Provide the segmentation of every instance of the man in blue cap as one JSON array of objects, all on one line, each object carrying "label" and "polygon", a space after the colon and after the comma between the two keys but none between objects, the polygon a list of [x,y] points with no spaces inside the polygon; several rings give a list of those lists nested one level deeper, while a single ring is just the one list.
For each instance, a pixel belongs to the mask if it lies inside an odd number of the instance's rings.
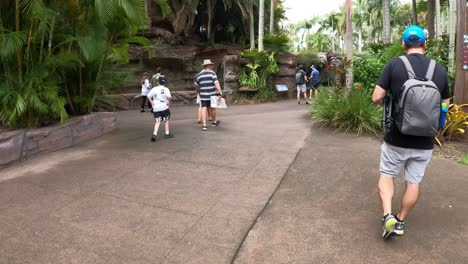
[{"label": "man in blue cap", "polygon": [[[404,221],[416,204],[419,193],[419,185],[432,156],[434,141],[434,136],[419,136],[401,132],[396,123],[398,113],[392,110],[390,124],[384,138],[384,142],[381,148],[380,175],[378,186],[383,209],[383,238],[387,239],[394,235],[400,236],[404,234]],[[399,111],[408,111],[401,107],[400,99],[404,96],[402,92],[409,80],[425,82],[432,81],[435,86],[434,93],[437,98],[435,104],[445,103],[449,104],[451,95],[449,90],[447,74],[443,66],[424,56],[426,45],[426,36],[423,28],[412,24],[403,32],[403,46],[407,55],[394,59],[387,63],[378,81],[373,94],[373,103],[382,104],[387,95],[392,95],[392,109],[399,107]],[[394,178],[399,176],[402,169],[404,169],[406,187],[403,196],[400,210],[398,214],[393,214],[392,207],[392,201],[394,194]],[[419,101],[423,100],[422,96],[413,99]],[[420,120],[412,120],[415,122]]]}]

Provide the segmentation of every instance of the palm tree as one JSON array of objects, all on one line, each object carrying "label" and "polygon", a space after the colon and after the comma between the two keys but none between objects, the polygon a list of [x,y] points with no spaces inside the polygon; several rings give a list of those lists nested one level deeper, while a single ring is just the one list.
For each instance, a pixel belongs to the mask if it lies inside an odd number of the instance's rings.
[{"label": "palm tree", "polygon": [[432,38],[435,36],[435,17],[434,19],[435,11],[435,0],[427,0],[427,9],[426,20],[427,24],[428,36]]},{"label": "palm tree", "polygon": [[449,18],[448,24],[449,34],[449,66],[448,64],[449,69],[449,73],[453,73],[455,60],[455,46],[456,24],[456,12],[457,0],[450,0],[449,3],[449,14],[448,12]]},{"label": "palm tree", "polygon": [[441,22],[441,9],[440,0],[435,0],[435,30],[436,38],[440,37],[442,35],[441,33],[442,29]]},{"label": "palm tree", "polygon": [[271,0],[270,3],[270,19],[269,30],[269,34],[273,34],[274,32],[274,27],[275,11],[275,0]]},{"label": "palm tree", "polygon": [[417,8],[417,4],[416,0],[412,0],[413,14],[413,24],[416,25],[418,24],[418,17]]},{"label": "palm tree", "polygon": [[382,0],[383,14],[383,42],[387,44],[390,43],[391,38],[390,33],[390,5],[389,0]]},{"label": "palm tree", "polygon": [[258,40],[258,49],[259,51],[263,51],[264,47],[263,46],[264,28],[265,27],[264,20],[265,15],[264,0],[260,0],[259,3],[259,21]]},{"label": "palm tree", "polygon": [[255,49],[255,25],[254,16],[253,1],[255,0],[249,0],[249,5],[248,9],[249,17],[249,25],[250,25],[249,29],[250,37],[250,49],[253,50]]},{"label": "palm tree", "polygon": [[[346,0],[346,28],[345,47],[345,51],[347,59],[347,60],[351,61],[353,56],[353,36],[352,15],[352,0]],[[353,84],[353,80],[352,69],[350,66],[347,71],[346,78],[346,88],[351,91]]]}]

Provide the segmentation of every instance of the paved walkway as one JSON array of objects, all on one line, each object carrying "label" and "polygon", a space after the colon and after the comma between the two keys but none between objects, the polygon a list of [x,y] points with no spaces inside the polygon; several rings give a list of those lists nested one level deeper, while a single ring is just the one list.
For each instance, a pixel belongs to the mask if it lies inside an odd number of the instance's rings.
[{"label": "paved walkway", "polygon": [[468,225],[466,219],[468,212],[468,171],[466,167],[435,158],[424,183],[422,197],[413,215],[407,219],[407,236],[385,243],[380,238],[378,215],[380,211],[376,188],[379,144],[377,140],[333,133],[329,130],[312,127],[305,106],[286,101],[272,104],[233,107],[221,113],[222,127],[201,132],[193,117],[193,107],[173,108],[173,131],[176,138],[153,143],[149,141],[151,127],[149,113],[120,112],[121,128],[115,132],[88,143],[46,155],[0,171],[0,263],[162,263],[167,264],[284,263],[467,263]]}]

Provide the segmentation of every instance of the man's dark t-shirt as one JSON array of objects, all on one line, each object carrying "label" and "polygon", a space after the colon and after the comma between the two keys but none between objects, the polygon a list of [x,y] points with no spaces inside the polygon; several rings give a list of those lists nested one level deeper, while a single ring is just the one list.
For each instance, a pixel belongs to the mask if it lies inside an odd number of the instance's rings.
[{"label": "man's dark t-shirt", "polygon": [[[388,91],[390,87],[394,105],[399,101],[401,88],[405,82],[409,79],[407,71],[401,59],[396,58],[389,62],[385,67],[377,83],[377,85]],[[434,137],[425,137],[406,135],[402,134],[394,124],[388,133],[386,133],[384,138],[385,142],[398,147],[417,149],[433,149],[434,143]],[[439,89],[442,99],[448,99],[451,97],[448,84],[448,80],[446,72],[443,66],[437,63],[432,81],[434,82]],[[409,54],[407,56],[417,77],[423,78],[425,77],[430,63],[430,59],[421,54]]]}]

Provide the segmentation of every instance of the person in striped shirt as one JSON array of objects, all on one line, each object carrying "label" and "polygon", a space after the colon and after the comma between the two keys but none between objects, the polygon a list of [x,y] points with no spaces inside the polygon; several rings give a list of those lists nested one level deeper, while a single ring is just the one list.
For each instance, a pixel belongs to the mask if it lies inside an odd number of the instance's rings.
[{"label": "person in striped shirt", "polygon": [[194,82],[194,86],[196,87],[199,94],[202,107],[202,120],[203,126],[202,130],[205,131],[207,130],[207,112],[210,111],[212,120],[211,125],[213,127],[217,127],[220,122],[216,118],[216,109],[211,108],[211,96],[222,96],[222,90],[220,85],[216,74],[213,70],[213,63],[209,59],[204,61],[202,65],[203,69],[200,73],[195,76]]}]

